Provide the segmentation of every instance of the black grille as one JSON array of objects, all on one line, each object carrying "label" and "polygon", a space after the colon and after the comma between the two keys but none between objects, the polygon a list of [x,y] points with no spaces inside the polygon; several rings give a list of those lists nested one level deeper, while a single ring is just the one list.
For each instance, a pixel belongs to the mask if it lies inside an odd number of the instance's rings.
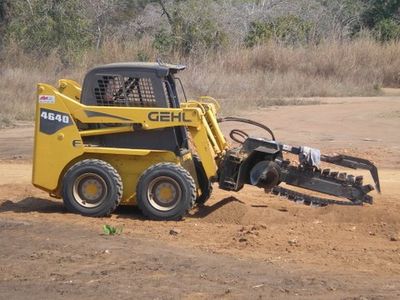
[{"label": "black grille", "polygon": [[152,84],[151,79],[147,78],[123,77],[119,75],[105,75],[97,80],[97,87],[95,87],[94,92],[98,106],[132,106],[151,107],[156,106],[156,101]]}]

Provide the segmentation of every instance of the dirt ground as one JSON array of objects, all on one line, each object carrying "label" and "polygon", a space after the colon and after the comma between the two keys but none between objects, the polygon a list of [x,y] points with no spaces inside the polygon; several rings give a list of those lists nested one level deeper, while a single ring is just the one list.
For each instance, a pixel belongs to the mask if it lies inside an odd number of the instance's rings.
[{"label": "dirt ground", "polygon": [[[210,298],[245,299],[289,299],[400,299],[400,96],[395,90],[384,97],[366,98],[339,98],[321,99],[323,104],[302,106],[272,107],[245,113],[241,115],[268,124],[275,132],[278,140],[295,145],[307,145],[319,148],[326,153],[339,152],[353,154],[373,160],[379,168],[383,193],[379,195],[374,192],[375,201],[374,205],[313,207],[293,203],[250,186],[237,193],[221,191],[215,186],[213,196],[204,208],[194,210],[182,222],[156,222],[144,220],[136,208],[121,207],[109,218],[87,218],[67,213],[60,200],[53,199],[30,185],[33,124],[21,124],[18,128],[0,130],[0,299],[114,298],[129,299],[143,297],[154,299],[199,299]],[[101,235],[104,223],[123,228],[122,234],[117,236]],[[226,133],[237,124],[225,123],[222,127]],[[260,131],[251,129],[251,135],[263,135]]]}]

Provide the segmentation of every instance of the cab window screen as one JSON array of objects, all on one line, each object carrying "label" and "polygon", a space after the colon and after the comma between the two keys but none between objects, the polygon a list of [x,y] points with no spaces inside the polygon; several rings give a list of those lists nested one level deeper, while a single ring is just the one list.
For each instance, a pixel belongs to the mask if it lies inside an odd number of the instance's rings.
[{"label": "cab window screen", "polygon": [[98,106],[114,106],[147,107],[151,107],[156,106],[156,102],[152,82],[150,78],[144,78],[126,77],[119,75],[102,75],[98,77],[96,86],[94,89],[94,93],[96,100]]}]

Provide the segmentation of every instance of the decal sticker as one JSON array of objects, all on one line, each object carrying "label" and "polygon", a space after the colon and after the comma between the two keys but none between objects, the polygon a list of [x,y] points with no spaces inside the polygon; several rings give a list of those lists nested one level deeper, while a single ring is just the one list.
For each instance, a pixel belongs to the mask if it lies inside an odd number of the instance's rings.
[{"label": "decal sticker", "polygon": [[39,103],[46,104],[54,104],[55,102],[55,96],[53,95],[39,95],[38,99]]},{"label": "decal sticker", "polygon": [[52,134],[65,127],[73,124],[72,120],[69,114],[63,113],[57,111],[46,109],[41,108],[40,111],[40,132],[47,134]]},{"label": "decal sticker", "polygon": [[175,121],[182,122],[190,122],[193,120],[187,119],[186,114],[185,112],[149,112],[148,114],[148,118],[150,121],[159,122],[171,122]]}]

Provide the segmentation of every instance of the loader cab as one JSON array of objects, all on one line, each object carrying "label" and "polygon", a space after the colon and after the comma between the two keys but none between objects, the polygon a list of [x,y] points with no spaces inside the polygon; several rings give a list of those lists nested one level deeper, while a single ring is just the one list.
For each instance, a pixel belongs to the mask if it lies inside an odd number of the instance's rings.
[{"label": "loader cab", "polygon": [[[103,106],[132,107],[145,107],[180,108],[180,103],[177,91],[177,86],[175,78],[175,74],[185,69],[185,66],[154,63],[115,63],[97,67],[89,71],[85,77],[82,90],[81,101],[84,105]],[[112,147],[138,149],[168,150],[178,154],[183,150],[188,148],[188,141],[185,127],[172,127],[156,130],[146,131],[136,127],[134,132],[92,137],[86,137],[88,143],[94,143],[104,147]],[[92,126],[111,126],[113,125],[97,124]]]}]

